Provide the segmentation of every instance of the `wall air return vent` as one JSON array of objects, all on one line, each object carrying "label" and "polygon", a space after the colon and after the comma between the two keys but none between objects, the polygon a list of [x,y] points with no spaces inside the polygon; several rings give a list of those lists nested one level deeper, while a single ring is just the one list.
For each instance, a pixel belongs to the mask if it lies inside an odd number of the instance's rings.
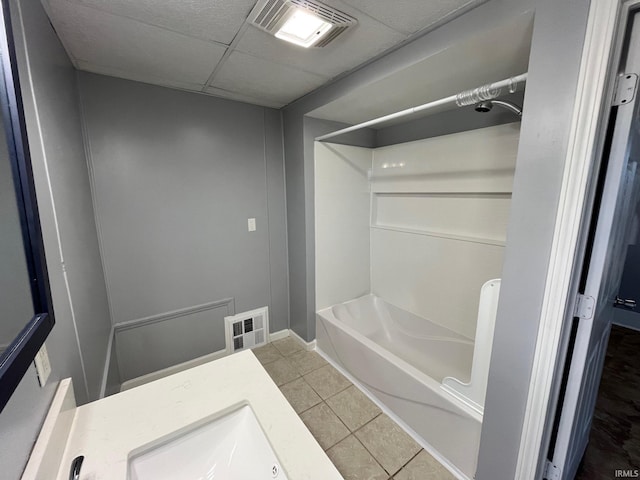
[{"label": "wall air return vent", "polygon": [[259,0],[249,16],[249,22],[261,29],[283,40],[291,42],[304,47],[323,47],[327,45],[349,28],[357,23],[356,19],[327,5],[311,0]]},{"label": "wall air return vent", "polygon": [[225,323],[226,343],[229,353],[233,353],[242,350],[266,344],[268,337],[268,307],[265,307],[245,312],[232,316],[225,317]]}]

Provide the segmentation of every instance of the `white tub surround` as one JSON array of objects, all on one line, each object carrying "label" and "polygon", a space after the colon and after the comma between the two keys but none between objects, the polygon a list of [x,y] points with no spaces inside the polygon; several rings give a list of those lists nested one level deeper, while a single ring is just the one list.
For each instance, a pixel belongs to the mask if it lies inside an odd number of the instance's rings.
[{"label": "white tub surround", "polygon": [[372,149],[315,142],[316,333],[319,350],[357,380],[425,442],[432,453],[462,478],[472,478],[475,474],[500,280],[490,280],[501,276],[519,136],[520,124],[516,122]]},{"label": "white tub surround", "polygon": [[469,131],[375,149],[371,177],[371,292],[397,306],[442,325],[472,340],[475,338],[480,288],[488,280],[501,277],[519,135],[519,122]]},{"label": "white tub surround", "polygon": [[[128,480],[128,466],[130,458],[211,422],[246,405],[250,406],[260,426],[277,456],[281,468],[289,480],[341,480],[341,476],[252,353],[245,351],[170,376],[75,409],[73,421],[61,461],[56,471],[27,468],[26,472],[34,472],[22,479],[68,480],[72,460],[79,455],[85,456],[80,477],[96,480]],[[271,478],[270,470],[265,476]],[[55,448],[50,443],[46,448]]]},{"label": "white tub surround", "polygon": [[321,310],[317,315],[317,336],[318,348],[338,365],[348,372],[422,438],[434,455],[462,478],[474,478],[482,421],[481,415],[467,404],[442,389],[442,380],[446,377],[454,377],[465,382],[470,381],[473,352],[473,342],[460,334],[396,307],[373,295],[367,295],[358,299]]},{"label": "white tub surround", "polygon": [[453,376],[445,377],[442,382],[442,388],[449,393],[462,401],[482,415],[484,411],[484,406],[491,355],[500,288],[501,279],[493,279],[485,283],[481,290],[472,366],[471,379],[467,382]]},{"label": "white tub surround", "polygon": [[370,187],[369,176],[371,168],[372,154],[371,149],[344,145],[326,144],[315,142],[315,232],[316,310],[359,297],[371,291],[370,272]]},{"label": "white tub surround", "polygon": [[315,142],[315,278],[316,311],[372,293],[405,310],[444,326],[471,340],[475,339],[480,287],[489,279],[501,277],[520,127],[517,122],[373,149]]}]

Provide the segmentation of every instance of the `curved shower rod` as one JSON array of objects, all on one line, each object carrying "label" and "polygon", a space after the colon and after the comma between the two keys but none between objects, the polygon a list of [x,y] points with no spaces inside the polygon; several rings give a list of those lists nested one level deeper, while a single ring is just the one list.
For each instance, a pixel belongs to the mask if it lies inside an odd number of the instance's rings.
[{"label": "curved shower rod", "polygon": [[370,120],[326,134],[315,138],[316,141],[322,141],[340,135],[398,118],[422,111],[437,107],[451,104],[460,107],[474,105],[480,102],[494,99],[498,97],[502,94],[502,89],[508,88],[509,93],[515,93],[521,83],[526,83],[527,77],[527,72],[507,79],[488,84],[447,97]]}]

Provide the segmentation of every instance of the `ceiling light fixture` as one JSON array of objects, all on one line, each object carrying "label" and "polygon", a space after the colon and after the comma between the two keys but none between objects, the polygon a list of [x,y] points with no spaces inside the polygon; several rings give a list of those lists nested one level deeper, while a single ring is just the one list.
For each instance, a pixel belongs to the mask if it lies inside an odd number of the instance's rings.
[{"label": "ceiling light fixture", "polygon": [[293,13],[275,34],[277,38],[308,48],[321,39],[330,30],[332,25],[313,14],[300,9],[294,9]]},{"label": "ceiling light fixture", "polygon": [[249,15],[249,22],[263,30],[273,34],[278,38],[306,48],[311,47],[324,47],[347,29],[357,23],[355,19],[341,12],[321,3],[311,0],[260,0]]}]

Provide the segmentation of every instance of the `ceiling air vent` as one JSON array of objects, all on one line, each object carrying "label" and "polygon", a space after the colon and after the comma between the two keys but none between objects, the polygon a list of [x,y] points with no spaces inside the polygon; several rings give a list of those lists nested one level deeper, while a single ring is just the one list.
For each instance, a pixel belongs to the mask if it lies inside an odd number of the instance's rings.
[{"label": "ceiling air vent", "polygon": [[311,0],[260,0],[253,9],[249,17],[249,22],[261,29],[282,39],[304,47],[323,47],[327,45],[350,27],[357,23],[356,19],[327,5]]}]

